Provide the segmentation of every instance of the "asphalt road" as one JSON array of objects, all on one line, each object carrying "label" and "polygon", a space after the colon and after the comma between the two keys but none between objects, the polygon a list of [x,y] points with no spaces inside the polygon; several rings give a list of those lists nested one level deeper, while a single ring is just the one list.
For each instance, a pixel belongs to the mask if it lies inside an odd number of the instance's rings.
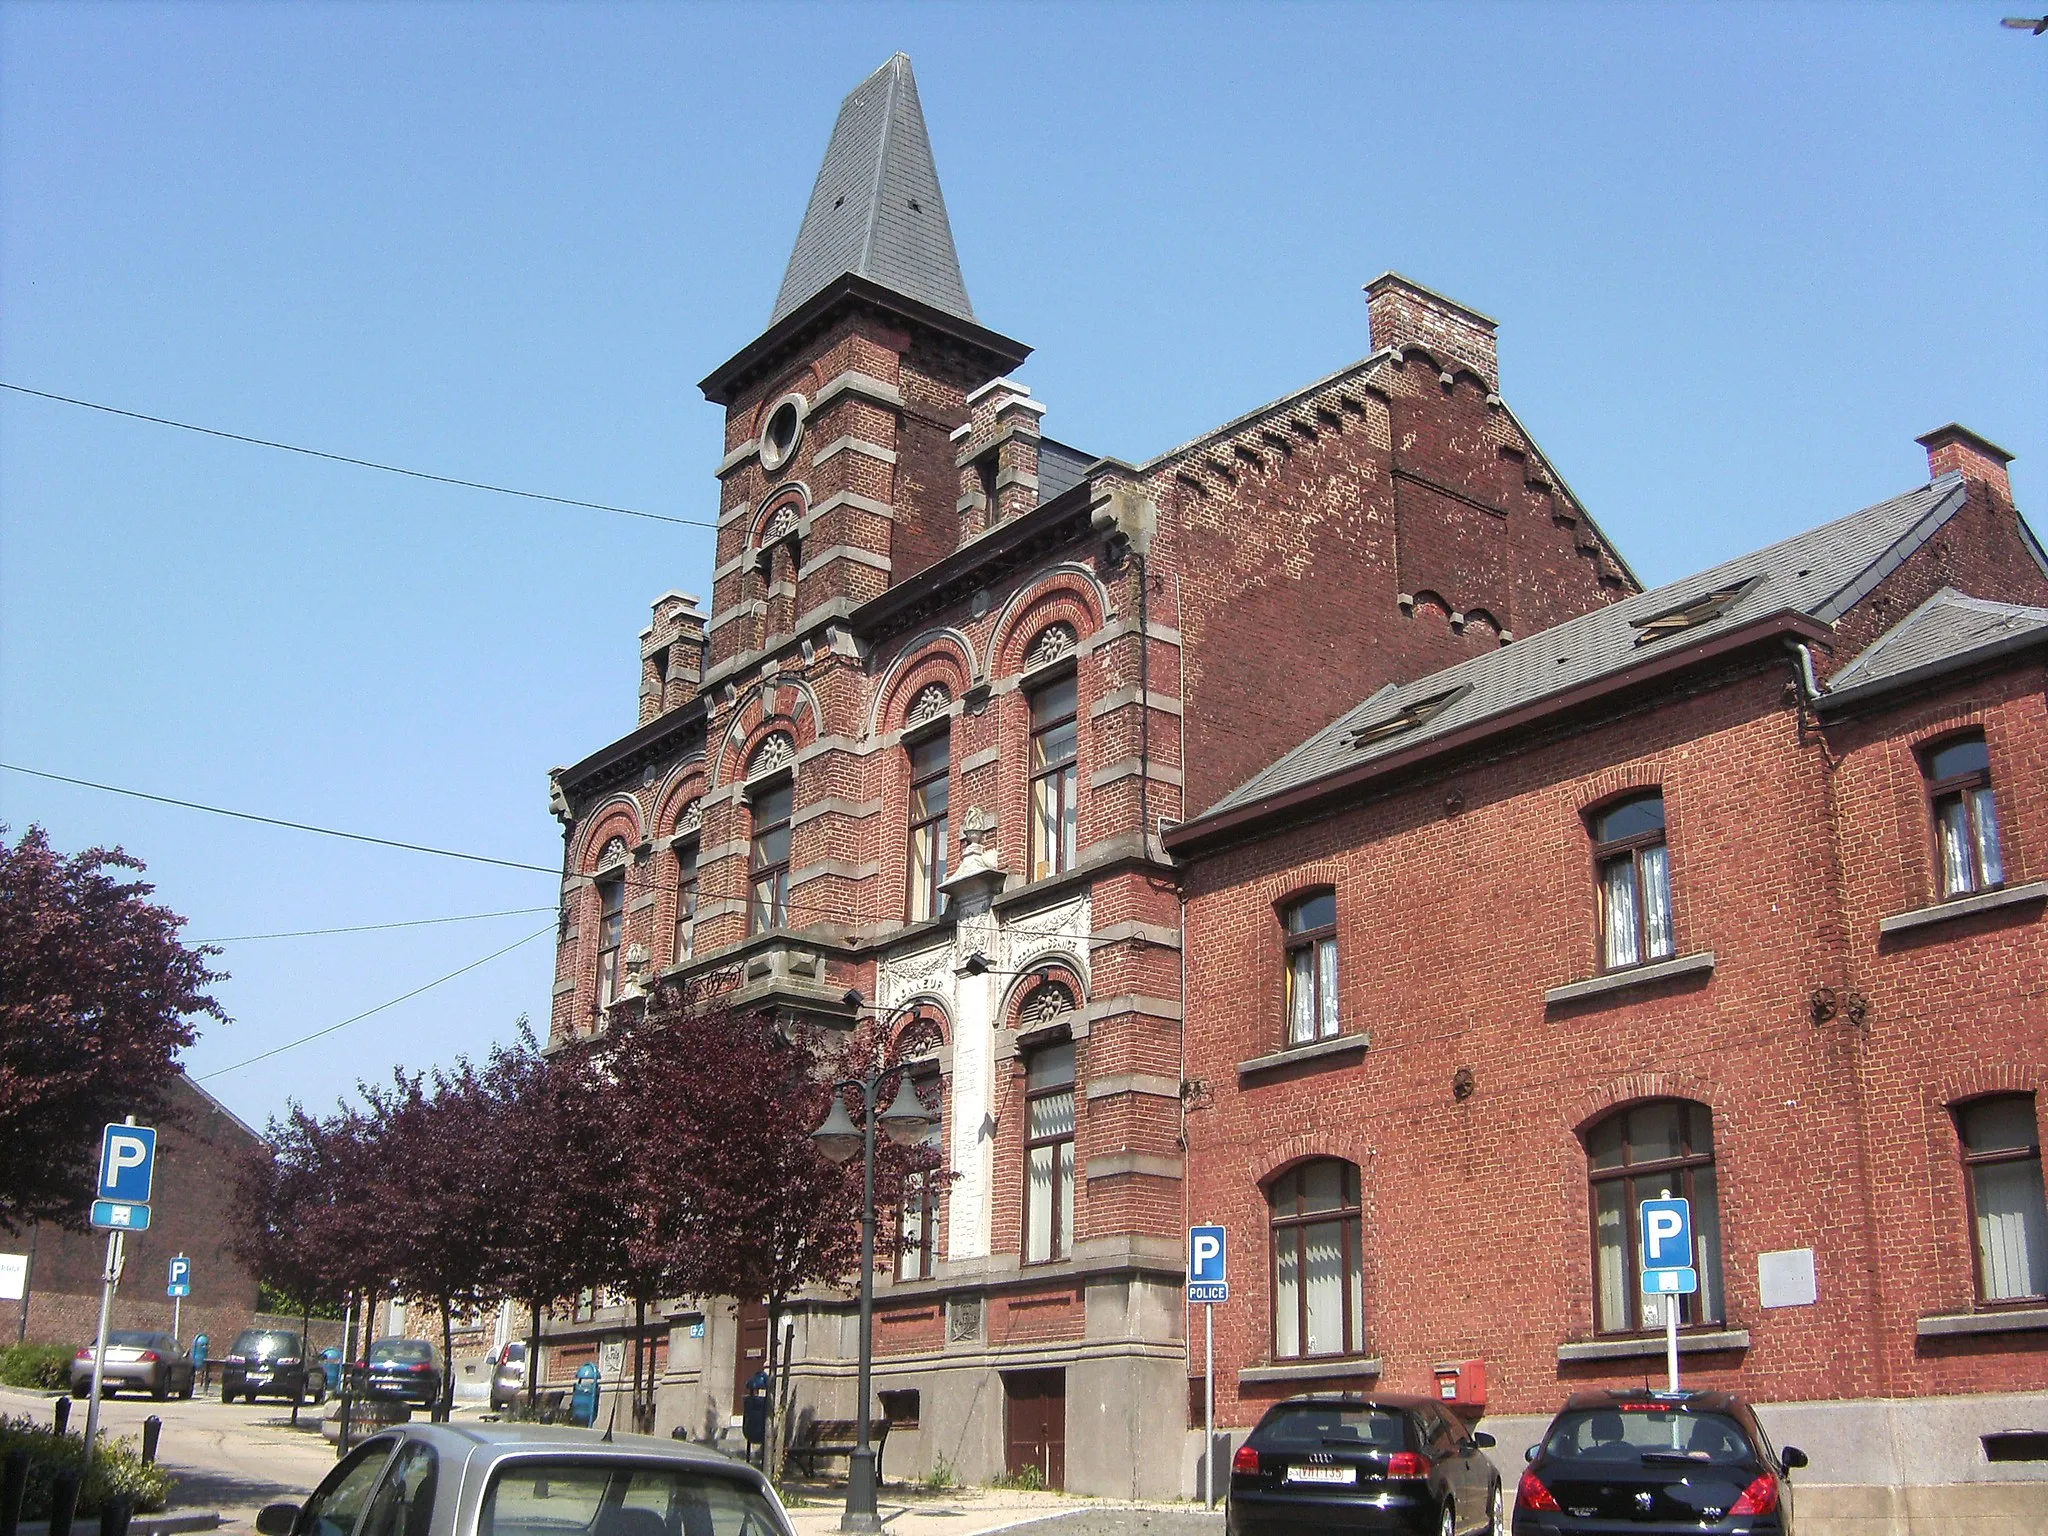
[{"label": "asphalt road", "polygon": [[[270,1403],[223,1405],[217,1397],[161,1402],[126,1395],[102,1402],[101,1426],[112,1436],[139,1442],[143,1420],[153,1414],[164,1422],[157,1457],[179,1480],[169,1505],[172,1512],[218,1510],[224,1518],[251,1529],[256,1509],[279,1499],[302,1500],[334,1464],[333,1447],[318,1432],[320,1409],[302,1408],[299,1428],[291,1428],[289,1405]],[[56,1399],[51,1395],[0,1387],[0,1412],[49,1424]],[[72,1401],[70,1428],[82,1429],[88,1402]]]},{"label": "asphalt road", "polygon": [[1083,1507],[1005,1528],[1000,1536],[1221,1536],[1224,1521],[1221,1511],[1210,1512],[1198,1508],[1174,1509],[1110,1506]]}]

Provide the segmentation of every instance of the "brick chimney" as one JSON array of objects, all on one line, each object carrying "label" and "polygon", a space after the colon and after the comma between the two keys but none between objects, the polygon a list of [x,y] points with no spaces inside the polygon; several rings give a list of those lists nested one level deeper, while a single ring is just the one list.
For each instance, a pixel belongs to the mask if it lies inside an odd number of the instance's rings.
[{"label": "brick chimney", "polygon": [[959,505],[964,539],[1031,510],[1038,504],[1040,424],[1047,407],[1030,398],[1030,389],[1004,376],[988,382],[966,396],[970,419],[951,435],[961,479]]},{"label": "brick chimney", "polygon": [[705,621],[696,597],[671,590],[654,601],[651,624],[640,633],[642,673],[638,723],[644,724],[689,702],[695,696],[702,674],[705,639]]},{"label": "brick chimney", "polygon": [[1950,471],[1958,471],[1968,480],[1985,485],[1998,497],[2011,505],[2012,493],[2007,466],[2015,456],[1957,423],[1950,423],[1917,438],[1916,442],[1926,449],[1931,478]]},{"label": "brick chimney", "polygon": [[1375,351],[1412,344],[1426,349],[1448,368],[1453,364],[1464,365],[1485,381],[1489,393],[1499,393],[1496,321],[1390,271],[1367,285],[1371,345]]}]

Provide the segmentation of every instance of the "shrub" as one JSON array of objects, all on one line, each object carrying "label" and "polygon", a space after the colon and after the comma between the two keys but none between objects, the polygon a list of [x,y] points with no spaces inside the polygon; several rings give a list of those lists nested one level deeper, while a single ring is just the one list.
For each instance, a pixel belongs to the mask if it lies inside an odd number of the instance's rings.
[{"label": "shrub", "polygon": [[[125,1494],[133,1499],[136,1513],[156,1512],[165,1508],[176,1480],[159,1465],[143,1465],[136,1442],[103,1436],[89,1475],[79,1495],[78,1514],[97,1515],[109,1497]],[[26,1520],[48,1520],[51,1509],[51,1481],[57,1473],[68,1470],[75,1474],[83,1460],[83,1436],[74,1433],[62,1435],[27,1418],[0,1417],[0,1460],[15,1449],[27,1449],[30,1458],[22,1518]]]},{"label": "shrub", "polygon": [[956,1471],[942,1451],[935,1455],[933,1467],[918,1484],[925,1492],[943,1493],[960,1487],[960,1481]]},{"label": "shrub", "polygon": [[1027,1464],[1015,1472],[1003,1474],[991,1480],[991,1486],[995,1488],[1022,1491],[1042,1491],[1048,1487],[1044,1472],[1036,1464]]},{"label": "shrub", "polygon": [[75,1352],[73,1347],[56,1345],[19,1345],[0,1349],[0,1385],[31,1389],[61,1390],[68,1386],[70,1364]]}]

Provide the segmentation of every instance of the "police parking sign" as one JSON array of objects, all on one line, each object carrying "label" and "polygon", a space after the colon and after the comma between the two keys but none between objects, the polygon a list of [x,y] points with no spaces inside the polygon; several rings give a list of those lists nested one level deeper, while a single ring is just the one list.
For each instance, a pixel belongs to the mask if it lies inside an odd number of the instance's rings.
[{"label": "police parking sign", "polygon": [[151,1195],[156,1134],[155,1129],[131,1124],[111,1123],[104,1127],[97,1196],[98,1200],[129,1205],[148,1204]]},{"label": "police parking sign", "polygon": [[1219,1224],[1190,1227],[1187,1297],[1190,1302],[1211,1304],[1226,1302],[1229,1296],[1226,1263],[1225,1228]]},{"label": "police parking sign", "polygon": [[169,1261],[168,1271],[167,1296],[174,1299],[179,1299],[190,1295],[191,1260],[183,1255],[178,1255]]}]

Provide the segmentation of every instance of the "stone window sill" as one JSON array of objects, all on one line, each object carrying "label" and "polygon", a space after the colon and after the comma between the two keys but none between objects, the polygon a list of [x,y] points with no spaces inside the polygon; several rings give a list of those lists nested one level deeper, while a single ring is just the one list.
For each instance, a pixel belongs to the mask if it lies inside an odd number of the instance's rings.
[{"label": "stone window sill", "polygon": [[1322,1380],[1349,1377],[1379,1377],[1382,1369],[1381,1358],[1339,1358],[1290,1362],[1282,1364],[1242,1367],[1237,1374],[1241,1383],[1281,1383]]},{"label": "stone window sill", "polygon": [[2028,1307],[1968,1313],[1926,1315],[1918,1319],[1916,1333],[1921,1338],[1985,1335],[2027,1331],[2048,1330],[2048,1306]]},{"label": "stone window sill", "polygon": [[1239,1063],[1236,1070],[1240,1080],[1304,1063],[1322,1061],[1331,1058],[1364,1053],[1370,1046],[1370,1033],[1343,1034],[1306,1045],[1296,1046]]},{"label": "stone window sill", "polygon": [[[1557,1347],[1557,1359],[1562,1364],[1609,1360],[1662,1358],[1666,1353],[1667,1345],[1664,1336],[1645,1336],[1562,1344]],[[1752,1336],[1746,1329],[1725,1329],[1708,1332],[1679,1333],[1678,1344],[1680,1355],[1749,1350]]]},{"label": "stone window sill", "polygon": [[1712,972],[1716,964],[1715,952],[1704,951],[1689,955],[1633,967],[1548,989],[1543,996],[1546,1006],[1555,1006],[1604,996],[1672,979]]},{"label": "stone window sill", "polygon": [[2037,881],[1946,901],[1933,906],[1897,914],[1881,919],[1878,926],[1881,937],[1888,937],[1980,913],[2032,903],[2048,901],[2048,881]]}]

